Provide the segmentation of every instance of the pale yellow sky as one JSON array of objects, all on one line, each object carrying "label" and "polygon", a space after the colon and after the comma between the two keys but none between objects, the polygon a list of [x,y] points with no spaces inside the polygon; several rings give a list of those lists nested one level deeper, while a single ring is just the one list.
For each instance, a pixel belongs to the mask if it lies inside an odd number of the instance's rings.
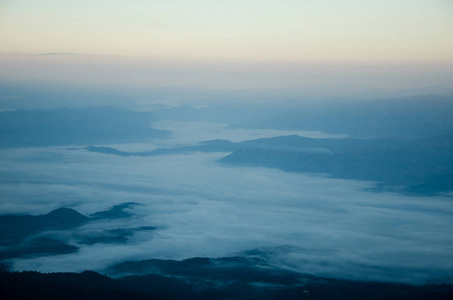
[{"label": "pale yellow sky", "polygon": [[94,55],[115,55],[154,58],[162,60],[203,61],[323,62],[380,62],[384,63],[453,62],[453,0],[345,0],[341,1],[259,0],[174,0],[96,1],[74,0],[5,0],[0,2],[0,52],[44,53],[67,52]]},{"label": "pale yellow sky", "polygon": [[[192,86],[212,88],[253,88],[286,87],[317,84],[357,84],[393,87],[408,87],[440,85],[453,87],[453,0],[198,0],[39,0],[0,0],[0,80],[60,82],[73,84],[148,86]],[[48,53],[72,53],[64,55],[40,55]]]}]

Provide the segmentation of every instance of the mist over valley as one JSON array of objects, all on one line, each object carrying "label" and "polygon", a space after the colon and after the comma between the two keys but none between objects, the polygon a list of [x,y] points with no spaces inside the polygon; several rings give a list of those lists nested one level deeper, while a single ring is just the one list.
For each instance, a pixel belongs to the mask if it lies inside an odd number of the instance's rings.
[{"label": "mist over valley", "polygon": [[[430,122],[435,125],[423,132],[437,131],[437,135],[416,137],[411,133],[403,138],[392,136],[372,137],[357,136],[355,131],[323,131],[326,127],[311,127],[306,131],[299,125],[287,129],[275,128],[270,121],[268,129],[238,127],[240,116],[236,113],[229,124],[227,112],[214,123],[215,114],[222,111],[215,108],[190,106],[191,114],[211,114],[195,122],[177,113],[169,121],[168,106],[147,113],[106,107],[78,109],[22,110],[0,112],[2,128],[0,203],[2,232],[0,259],[9,271],[36,270],[43,272],[79,272],[90,270],[125,280],[126,276],[155,276],[180,280],[168,284],[177,286],[193,297],[202,297],[193,288],[198,287],[207,293],[214,290],[226,297],[228,293],[219,291],[235,282],[246,284],[236,292],[249,297],[307,288],[319,278],[405,284],[451,284],[452,206],[452,142],[450,117],[438,118],[438,114],[451,115],[447,98],[437,101],[430,96],[432,106],[415,101],[419,117],[411,121],[425,125]],[[395,115],[388,115],[395,129],[408,121],[393,109],[394,101],[370,101],[356,105],[388,107]],[[320,120],[328,117],[330,123],[343,122],[342,116],[334,117],[322,109],[312,116]],[[270,106],[255,115],[270,116],[283,110]],[[357,124],[366,128],[367,122],[358,117]],[[328,281],[324,290],[331,288],[334,282]],[[152,289],[151,294],[157,295],[163,291]],[[186,270],[186,260],[192,267]],[[60,130],[68,134],[57,135]]]}]

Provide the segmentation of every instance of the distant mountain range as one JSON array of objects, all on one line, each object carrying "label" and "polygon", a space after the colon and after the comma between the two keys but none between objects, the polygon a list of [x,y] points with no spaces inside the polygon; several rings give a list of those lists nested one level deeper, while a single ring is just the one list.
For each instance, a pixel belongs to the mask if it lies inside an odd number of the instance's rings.
[{"label": "distant mountain range", "polygon": [[121,143],[142,142],[152,138],[164,138],[169,136],[170,132],[151,128],[151,123],[157,119],[150,113],[144,112],[138,112],[108,107],[99,107],[97,108],[71,109],[33,110],[0,111],[0,147],[33,147],[63,145],[74,145],[98,143]]},{"label": "distant mountain range", "polygon": [[425,95],[399,99],[388,99],[368,101],[348,101],[330,102],[324,104],[288,107],[284,110],[276,110],[275,114],[264,116],[253,116],[244,121],[235,123],[230,127],[237,128],[260,128],[288,130],[304,130],[321,131],[334,134],[346,134],[352,137],[368,137],[416,139],[442,135],[453,134],[453,94],[443,95],[444,96],[430,95]]},{"label": "distant mountain range", "polygon": [[323,173],[336,178],[363,180],[379,182],[375,190],[387,190],[416,195],[432,195],[453,190],[453,135],[449,135],[415,140],[393,139],[319,139],[307,138],[294,135],[254,140],[237,143],[223,140],[206,141],[194,146],[158,149],[148,152],[123,152],[113,148],[89,146],[84,149],[89,151],[122,156],[148,156],[189,153],[198,151],[207,152],[231,152],[227,156],[220,160],[221,163],[233,166],[260,166],[280,169],[287,172],[318,173]]},{"label": "distant mountain range", "polygon": [[432,86],[403,89],[367,86],[354,84],[324,84],[299,86],[284,88],[254,89],[242,89],[238,90],[230,89],[206,89],[190,87],[180,87],[174,86],[164,87],[130,88],[117,86],[108,88],[102,87],[61,85],[27,82],[10,82],[3,80],[0,84],[0,110],[11,109],[50,109],[60,107],[80,108],[90,106],[103,106],[110,105],[130,109],[139,107],[143,109],[156,109],[159,102],[164,104],[175,103],[176,98],[180,104],[192,103],[209,105],[213,103],[228,103],[232,104],[281,102],[338,100],[342,99],[359,100],[368,100],[390,98],[412,97],[419,95],[442,95],[453,94],[453,87]]},{"label": "distant mountain range", "polygon": [[99,107],[72,109],[67,108],[43,110],[22,110],[0,111],[0,147],[31,147],[62,145],[76,145],[141,142],[154,138],[165,138],[170,136],[170,132],[151,128],[151,123],[157,120],[222,122],[228,124],[233,128],[239,128],[322,131],[327,133],[344,134],[357,138],[370,137],[416,139],[442,135],[453,134],[453,93],[439,95],[424,95],[398,99],[369,100],[355,101],[351,100],[325,101],[289,101],[278,103],[245,103],[225,104],[217,103],[201,108],[186,105],[177,107],[157,109],[152,112],[141,112],[109,107]]},{"label": "distant mountain range", "polygon": [[[453,89],[433,87],[424,89],[413,89],[392,98],[380,98],[371,100],[339,97],[331,100],[318,100],[307,97],[289,97],[282,96],[276,101],[271,102],[261,101],[226,104],[221,102],[198,108],[188,105],[153,110],[153,114],[161,120],[209,122],[220,122],[230,124],[230,128],[297,130],[321,131],[332,134],[344,134],[358,138],[366,137],[399,138],[414,139],[449,134],[453,134]],[[257,95],[257,100],[264,96]]]},{"label": "distant mountain range", "polygon": [[[260,166],[276,168],[289,172],[323,173],[336,178],[374,181],[379,183],[375,189],[381,191],[386,190],[415,195],[432,195],[453,190],[453,135],[434,138],[415,140],[375,139],[310,139],[293,136],[275,138],[265,141],[282,147],[281,149],[275,148],[245,148],[237,150],[219,161],[223,163],[235,166]],[[287,146],[286,150],[283,146]]]}]

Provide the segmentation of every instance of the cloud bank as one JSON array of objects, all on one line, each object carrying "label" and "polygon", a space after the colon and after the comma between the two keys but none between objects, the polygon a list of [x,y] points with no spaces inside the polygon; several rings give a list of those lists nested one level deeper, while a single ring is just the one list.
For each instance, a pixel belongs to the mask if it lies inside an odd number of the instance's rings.
[{"label": "cloud bank", "polygon": [[[365,191],[372,183],[287,173],[272,169],[224,167],[215,162],[225,153],[199,153],[153,157],[121,157],[57,148],[31,148],[27,149],[2,150],[1,161],[0,209],[1,213],[21,213],[42,214],[59,207],[71,207],[86,215],[123,202],[135,202],[143,204],[129,209],[136,217],[117,220],[105,220],[80,227],[76,233],[81,234],[98,230],[144,226],[156,226],[158,230],[136,232],[126,244],[108,244],[78,245],[80,250],[73,254],[13,260],[13,268],[17,270],[65,271],[102,270],[112,264],[127,260],[137,260],[153,258],[181,259],[199,256],[216,257],[251,254],[247,250],[256,249],[273,265],[320,276],[376,280],[410,282],[451,281],[452,242],[451,201],[450,197],[407,197],[389,193],[373,193]],[[67,236],[68,242],[78,243]]]}]

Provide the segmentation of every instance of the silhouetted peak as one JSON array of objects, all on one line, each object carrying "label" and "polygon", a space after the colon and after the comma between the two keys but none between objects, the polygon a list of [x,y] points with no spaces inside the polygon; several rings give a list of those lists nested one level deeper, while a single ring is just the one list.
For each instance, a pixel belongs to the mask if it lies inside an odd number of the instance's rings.
[{"label": "silhouetted peak", "polygon": [[54,227],[70,227],[78,225],[81,225],[89,220],[89,218],[72,209],[68,208],[61,208],[54,210],[47,214],[39,217],[44,219],[43,221],[47,223],[48,226]]},{"label": "silhouetted peak", "polygon": [[45,215],[51,217],[57,217],[74,218],[87,219],[89,218],[85,216],[76,211],[76,210],[69,208],[62,207],[54,210]]}]

